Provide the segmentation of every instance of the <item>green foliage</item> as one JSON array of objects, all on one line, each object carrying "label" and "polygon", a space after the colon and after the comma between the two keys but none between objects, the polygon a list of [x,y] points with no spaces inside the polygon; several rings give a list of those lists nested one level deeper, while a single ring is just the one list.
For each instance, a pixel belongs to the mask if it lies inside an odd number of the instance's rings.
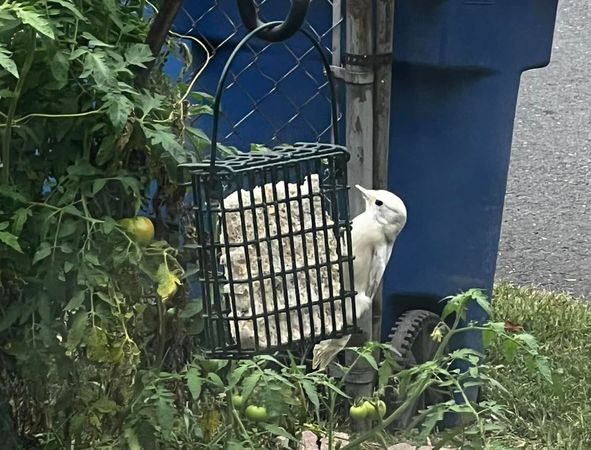
[{"label": "green foliage", "polygon": [[[409,439],[409,433],[417,445],[435,441],[436,448],[451,447],[473,450],[511,449],[498,439],[511,423],[510,412],[506,407],[506,399],[497,402],[494,398],[479,399],[475,397],[474,388],[484,389],[498,396],[509,395],[508,390],[497,380],[499,367],[484,355],[472,349],[449,350],[453,337],[463,333],[482,333],[487,347],[495,347],[504,358],[519,358],[527,363],[520,370],[540,379],[549,389],[554,385],[555,379],[546,356],[541,353],[537,340],[529,333],[517,333],[506,331],[505,323],[489,322],[485,324],[465,323],[467,308],[478,305],[487,311],[491,311],[489,303],[484,293],[478,290],[470,290],[445,299],[446,303],[441,317],[453,318],[452,323],[440,322],[431,336],[439,345],[432,359],[421,364],[401,370],[396,364],[396,353],[382,344],[384,358],[378,371],[379,384],[374,401],[381,397],[396,398],[397,402],[392,411],[377,425],[345,446],[343,450],[351,449],[369,439],[377,439],[386,427],[391,425],[412,406],[419,397],[427,392],[436,393],[441,402],[429,406],[415,415],[409,430],[405,430],[400,434]],[[437,429],[444,417],[452,412],[457,417],[457,425],[439,434]],[[360,352],[360,357],[369,358],[375,348],[371,345]]]},{"label": "green foliage", "polygon": [[[158,213],[163,205],[174,211],[183,196],[173,182],[177,163],[200,160],[202,132],[187,125],[196,115],[187,112],[183,85],[173,85],[162,74],[160,56],[146,86],[137,86],[136,74],[155,59],[145,41],[150,24],[143,18],[145,2],[102,0],[7,1],[0,3],[0,132],[1,136],[0,219],[0,360],[10,362],[10,371],[0,374],[0,386],[14,380],[14,391],[0,394],[13,399],[25,388],[27,398],[18,415],[18,430],[48,448],[94,448],[114,446],[137,448],[172,448],[181,441],[175,434],[180,429],[194,437],[197,429],[179,426],[178,389],[198,397],[193,376],[188,386],[178,371],[183,370],[195,343],[194,334],[200,330],[200,304],[191,302],[179,284],[184,275],[178,252],[168,243],[176,240],[158,214],[155,218],[157,240],[143,246],[118,223],[120,219],[135,216],[145,203],[149,180],[158,181],[157,204],[152,205]],[[210,112],[205,106],[193,105],[198,115]],[[176,41],[168,41],[168,51],[175,51]],[[176,308],[181,314],[168,313]]]},{"label": "green foliage", "polygon": [[[552,371],[544,368],[541,373],[527,370],[533,364],[524,354],[504,351],[503,342],[493,342],[488,351],[494,370],[492,374],[507,390],[487,388],[485,392],[486,399],[507,405],[511,420],[502,441],[519,448],[538,450],[565,448],[576,450],[591,448],[591,436],[588,425],[588,419],[591,415],[589,400],[591,392],[591,309],[588,303],[573,298],[565,294],[553,293],[533,288],[520,288],[504,283],[495,288],[493,320],[537,336],[539,343],[537,351],[547,357]],[[552,378],[553,384],[545,382],[548,377]]]}]

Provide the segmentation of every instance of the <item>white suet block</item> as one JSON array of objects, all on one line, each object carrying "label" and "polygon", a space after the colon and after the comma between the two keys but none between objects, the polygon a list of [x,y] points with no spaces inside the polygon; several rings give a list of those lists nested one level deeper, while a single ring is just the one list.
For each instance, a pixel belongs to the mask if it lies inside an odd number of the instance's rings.
[{"label": "white suet block", "polygon": [[[225,212],[221,221],[221,242],[227,244],[219,261],[224,267],[226,278],[230,281],[224,287],[224,292],[233,297],[235,306],[230,317],[245,318],[252,315],[266,314],[269,325],[267,331],[264,318],[239,321],[238,331],[242,348],[254,348],[254,335],[259,335],[259,348],[288,344],[288,328],[291,332],[293,342],[311,337],[313,327],[315,336],[320,336],[323,319],[326,334],[343,329],[342,308],[339,299],[334,302],[334,324],[331,305],[328,301],[321,307],[312,303],[339,297],[341,286],[338,263],[337,240],[331,227],[333,222],[329,215],[323,211],[319,179],[316,173],[300,184],[280,182],[234,192],[225,198],[223,204]],[[286,313],[288,307],[294,307],[300,303],[299,313],[296,309]],[[341,242],[341,255],[346,255],[345,245]],[[231,325],[232,336],[236,339],[236,329]],[[242,210],[244,220],[242,224],[240,211],[226,210]],[[295,275],[289,272],[295,269]]]}]

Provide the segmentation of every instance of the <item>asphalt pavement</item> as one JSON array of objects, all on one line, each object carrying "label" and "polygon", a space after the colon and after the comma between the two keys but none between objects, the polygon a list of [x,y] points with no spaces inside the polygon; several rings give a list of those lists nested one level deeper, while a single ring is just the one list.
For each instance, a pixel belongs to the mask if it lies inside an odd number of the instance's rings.
[{"label": "asphalt pavement", "polygon": [[591,300],[591,0],[560,0],[551,63],[545,68],[527,72],[523,75],[516,117],[511,161],[497,271],[497,280],[507,280],[520,284],[534,284],[547,289],[563,291]]}]

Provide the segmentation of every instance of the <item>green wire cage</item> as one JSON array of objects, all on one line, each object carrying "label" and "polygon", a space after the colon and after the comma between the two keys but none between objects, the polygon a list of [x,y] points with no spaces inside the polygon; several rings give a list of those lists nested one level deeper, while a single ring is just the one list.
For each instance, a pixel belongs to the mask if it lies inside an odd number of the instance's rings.
[{"label": "green wire cage", "polygon": [[258,27],[241,40],[230,56],[221,75],[215,94],[211,152],[209,159],[200,163],[182,164],[181,168],[193,193],[193,208],[197,238],[194,255],[203,302],[204,336],[203,345],[208,356],[214,358],[245,359],[258,354],[286,350],[304,349],[317,342],[357,331],[355,316],[351,246],[351,225],[349,213],[347,174],[348,151],[338,144],[337,114],[334,82],[327,59],[318,43],[308,31],[300,30],[322,56],[331,96],[333,144],[315,143],[299,143],[279,146],[268,152],[241,153],[220,159],[216,157],[220,104],[226,78],[233,60],[242,47],[259,32],[281,23],[272,22]]}]

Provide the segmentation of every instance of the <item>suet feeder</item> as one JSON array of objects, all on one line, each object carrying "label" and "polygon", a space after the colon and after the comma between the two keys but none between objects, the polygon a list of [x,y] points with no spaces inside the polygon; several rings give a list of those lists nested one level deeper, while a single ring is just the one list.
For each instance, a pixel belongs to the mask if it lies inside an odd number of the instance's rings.
[{"label": "suet feeder", "polygon": [[197,233],[196,253],[197,275],[202,291],[204,327],[203,345],[209,357],[239,359],[280,350],[302,350],[322,340],[336,338],[356,331],[353,279],[347,176],[348,151],[338,141],[335,88],[328,62],[318,42],[305,30],[300,30],[310,41],[322,57],[332,100],[332,123],[334,144],[314,143],[299,143],[279,146],[268,152],[241,153],[220,159],[216,157],[220,103],[228,71],[238,51],[260,32],[283,23],[272,22],[257,27],[239,42],[227,61],[219,81],[214,102],[212,145],[209,159],[199,163],[181,165],[182,171],[190,175],[190,181],[184,184],[192,187],[194,216]]}]

